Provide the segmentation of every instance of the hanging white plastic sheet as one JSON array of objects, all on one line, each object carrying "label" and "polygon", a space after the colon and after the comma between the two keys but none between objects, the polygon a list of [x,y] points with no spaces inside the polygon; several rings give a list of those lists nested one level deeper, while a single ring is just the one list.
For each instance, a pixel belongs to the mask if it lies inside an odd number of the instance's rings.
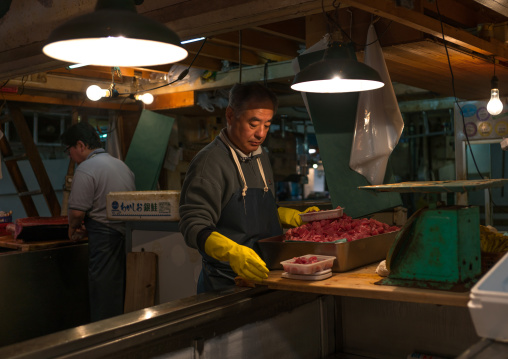
[{"label": "hanging white plastic sheet", "polygon": [[382,184],[384,178],[389,157],[399,140],[403,130],[404,125],[381,48],[379,44],[374,26],[371,23],[368,33],[364,59],[364,63],[377,70],[385,85],[380,89],[361,92],[359,96],[356,119],[356,124],[350,159],[350,168],[362,175],[373,185]]}]

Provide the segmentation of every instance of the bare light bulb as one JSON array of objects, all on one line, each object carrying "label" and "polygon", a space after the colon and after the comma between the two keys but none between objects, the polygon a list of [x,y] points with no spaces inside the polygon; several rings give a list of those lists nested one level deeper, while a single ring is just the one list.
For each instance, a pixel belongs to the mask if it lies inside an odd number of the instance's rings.
[{"label": "bare light bulb", "polygon": [[503,105],[499,97],[498,80],[498,78],[494,75],[491,80],[491,97],[487,105],[487,110],[492,117],[501,113],[503,109]]},{"label": "bare light bulb", "polygon": [[491,91],[491,97],[487,105],[487,110],[492,116],[498,115],[502,112],[503,108],[503,105],[499,97],[499,90],[496,88],[492,88]]},{"label": "bare light bulb", "polygon": [[109,97],[110,93],[111,92],[107,89],[103,89],[96,85],[92,85],[87,88],[86,93],[87,97],[92,101],[97,101],[103,97]]},{"label": "bare light bulb", "polygon": [[148,105],[152,104],[154,100],[154,96],[152,94],[148,93],[143,93],[145,94],[136,94],[134,99],[142,101],[144,104]]}]

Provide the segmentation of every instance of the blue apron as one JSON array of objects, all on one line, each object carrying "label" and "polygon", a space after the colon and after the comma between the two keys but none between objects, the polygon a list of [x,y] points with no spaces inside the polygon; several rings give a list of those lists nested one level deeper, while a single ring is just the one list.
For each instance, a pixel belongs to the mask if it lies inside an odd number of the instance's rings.
[{"label": "blue apron", "polygon": [[[255,250],[259,255],[258,240],[282,234],[282,229],[279,222],[276,203],[273,195],[271,191],[266,192],[261,188],[248,188],[245,198],[242,197],[242,189],[238,190],[231,198],[221,213],[221,216],[216,226],[218,232],[239,244],[244,245]],[[219,290],[230,288],[235,285],[234,279],[237,275],[231,268],[228,262],[221,262],[209,256],[201,250],[203,258],[202,269],[198,282],[197,292],[201,293],[206,291]]]},{"label": "blue apron", "polygon": [[86,217],[84,223],[88,233],[89,245],[89,264],[88,268],[90,313],[92,322],[118,315],[123,314],[124,310],[126,263],[125,238],[123,234],[101,223]]}]

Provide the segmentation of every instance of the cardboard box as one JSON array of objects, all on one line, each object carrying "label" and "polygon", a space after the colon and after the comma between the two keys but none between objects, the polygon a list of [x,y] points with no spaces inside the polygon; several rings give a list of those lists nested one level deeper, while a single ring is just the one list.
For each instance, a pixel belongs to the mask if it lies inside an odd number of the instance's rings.
[{"label": "cardboard box", "polygon": [[179,205],[180,191],[167,190],[165,191],[141,191],[119,192],[112,192],[107,195],[107,215],[109,219],[127,221],[125,220],[146,221],[179,221]]}]

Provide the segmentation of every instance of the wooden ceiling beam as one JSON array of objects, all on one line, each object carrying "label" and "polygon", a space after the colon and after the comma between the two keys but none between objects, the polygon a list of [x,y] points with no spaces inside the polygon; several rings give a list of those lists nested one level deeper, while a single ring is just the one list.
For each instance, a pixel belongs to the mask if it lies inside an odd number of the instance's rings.
[{"label": "wooden ceiling beam", "polygon": [[[465,29],[470,28],[476,28],[478,24],[485,21],[479,20],[481,14],[470,7],[466,6],[462,1],[452,0],[448,0],[446,1],[440,1],[438,5],[441,16],[445,22],[456,27]],[[437,11],[436,2],[421,1],[420,3],[422,7],[422,12],[426,14],[432,14],[434,18],[438,18],[439,15]]]},{"label": "wooden ceiling beam", "polygon": [[[292,82],[294,76],[294,72],[290,60],[285,62],[278,62],[268,63],[265,69],[265,65],[261,65],[242,68],[242,82],[259,81],[265,81],[265,77],[267,82],[276,81],[287,81],[288,84]],[[183,83],[177,86],[168,86],[150,92],[156,95],[167,93],[173,93],[185,91],[206,91],[230,87],[239,81],[239,69],[235,69],[227,72],[218,72],[214,81],[203,81],[197,78],[194,82],[188,83]]]},{"label": "wooden ceiling beam", "polygon": [[[83,78],[63,76],[46,73],[39,73],[9,80],[8,85],[15,86],[28,91],[44,91],[55,94],[57,97],[62,94],[77,93],[84,97],[87,89],[90,85],[94,84],[98,85],[102,88],[108,88],[111,82],[111,79],[92,80],[84,77]],[[134,91],[133,84],[128,82],[122,83],[116,83],[116,88],[121,95],[128,94]]]},{"label": "wooden ceiling beam", "polygon": [[[281,57],[285,60],[288,60],[298,56],[298,51],[300,48],[298,43],[294,41],[281,38],[262,32],[257,31],[250,29],[242,30],[242,48],[258,52],[259,51]],[[219,43],[238,46],[240,41],[239,32],[232,32],[219,35],[212,38],[214,42]]]},{"label": "wooden ceiling beam", "polygon": [[[239,53],[237,45],[234,46],[222,43],[217,43],[212,39],[208,39],[198,56],[222,60],[227,60],[231,62],[239,63]],[[253,52],[242,52],[242,63],[248,65],[258,65],[265,62]],[[198,51],[201,45],[200,42],[186,44],[185,47],[190,54],[189,57],[193,57]]]},{"label": "wooden ceiling beam", "polygon": [[[46,73],[50,74],[71,77],[82,78],[86,78],[90,80],[94,79],[104,81],[112,81],[111,68],[93,67],[82,67],[73,69],[69,69],[65,68],[62,68],[51,70]],[[121,78],[115,75],[114,79],[115,83],[123,83],[124,81],[123,77]]]},{"label": "wooden ceiling beam", "polygon": [[[240,29],[246,34],[250,32],[272,37],[282,33],[288,34],[281,39],[298,44],[297,38],[303,36],[287,31],[291,26],[278,28],[267,24],[278,22],[291,23],[290,19],[301,18],[307,15],[322,14],[321,0],[286,0],[269,2],[265,0],[210,0],[206,2],[199,0],[174,1],[154,0],[148,4],[139,6],[140,12],[150,17],[154,17],[174,30],[184,39],[200,36],[213,37],[228,33],[237,34]],[[67,64],[45,57],[41,52],[41,48],[50,31],[61,23],[72,17],[80,15],[89,7],[93,7],[95,0],[52,0],[52,9],[45,8],[41,10],[42,2],[37,2],[32,8],[22,2],[13,2],[10,10],[2,19],[3,36],[0,40],[0,79],[5,80],[30,73],[43,72],[65,66]],[[384,23],[394,22],[381,42],[393,31],[394,36],[398,36],[400,32],[395,25],[432,36],[438,40],[441,39],[441,24],[432,11],[432,3],[414,0],[415,10],[395,5],[400,2],[392,0],[341,0],[341,6],[379,16]],[[508,48],[502,43],[494,39],[489,41],[480,38],[462,29],[460,24],[451,23],[450,19],[457,21],[453,13],[454,7],[440,2],[443,17],[450,24],[443,24],[446,40],[474,56],[490,57],[494,55],[502,63],[508,60]],[[250,44],[246,35],[243,40],[245,59],[248,51],[259,51],[263,57],[275,56],[271,51],[275,50],[281,59],[291,59],[296,56],[296,50],[292,49],[288,54],[286,47],[277,45],[278,49],[273,49],[272,41],[258,40]],[[211,52],[208,57],[204,52],[195,60],[194,67],[219,71],[222,67],[221,61]],[[83,92],[91,81],[83,79],[76,84],[69,84],[61,91]],[[411,68],[402,67],[406,71],[412,71],[407,77],[419,78],[424,85],[426,73],[420,71],[418,64]],[[469,5],[474,3],[449,0],[456,4],[466,4],[468,10],[460,9],[456,12],[467,11],[468,18],[463,21],[467,27],[474,22]],[[324,0],[323,5],[325,11],[335,11],[333,0]],[[424,54],[420,54],[419,59],[427,59],[435,64],[446,66],[442,59],[430,59]],[[30,19],[30,27],[36,27],[39,31],[25,32],[27,19]],[[492,1],[474,0],[479,4],[493,8]],[[166,65],[163,69],[153,68],[152,70],[168,72],[172,65]],[[180,64],[189,65],[193,58],[192,54]],[[44,86],[55,89],[48,84],[32,84],[40,89]],[[231,40],[231,46],[238,46],[238,40]],[[499,0],[495,3],[507,4],[508,0]],[[489,9],[481,7],[485,14],[489,14]],[[264,79],[261,71],[261,75],[253,78]],[[215,84],[205,83],[211,88]],[[247,28],[257,27],[258,31]],[[495,21],[501,17],[493,16]],[[382,35],[383,26],[378,33]],[[434,69],[430,68],[428,73],[432,73]],[[17,20],[24,24],[17,24]],[[472,74],[471,78],[478,75]],[[443,72],[444,76],[450,76]]]},{"label": "wooden ceiling beam", "polygon": [[40,96],[37,95],[1,93],[0,99],[8,101],[49,104],[67,106],[84,107],[104,109],[136,111],[141,110],[139,103],[132,104],[121,102],[113,102],[107,99],[96,101],[91,101],[87,99],[71,99],[58,97]]},{"label": "wooden ceiling beam", "polygon": [[[305,6],[316,12],[321,10],[320,2],[313,0],[288,0],[281,2],[268,2],[264,0],[210,0],[206,2],[199,0],[189,0],[184,2],[180,1],[157,9],[144,12],[139,11],[144,15],[164,23],[172,29],[183,39],[188,39],[200,36],[208,36],[253,26],[261,25],[302,16],[309,10],[300,8]],[[92,11],[96,0],[53,0],[50,8],[43,7],[39,2],[34,8],[21,2],[14,2],[9,11],[2,19],[2,27],[3,35],[0,41],[0,80],[65,67],[67,63],[49,58],[43,54],[41,50],[50,32],[56,27],[69,19]],[[200,61],[196,60],[200,67],[215,70],[221,69],[215,61],[207,65]],[[29,19],[29,25],[24,24],[20,19]],[[24,30],[36,27],[37,31],[28,31]],[[330,9],[331,5],[324,4],[326,8]],[[158,2],[164,4],[168,2]]]},{"label": "wooden ceiling beam", "polygon": [[253,27],[253,29],[290,40],[295,41],[301,43],[305,43],[305,21],[303,17],[302,18],[298,18],[286,20],[264,25],[257,26]]},{"label": "wooden ceiling beam", "polygon": [[494,1],[490,0],[473,0],[476,2],[488,8],[489,8],[497,13],[501,14],[507,17],[508,17],[508,0],[498,0]]},{"label": "wooden ceiling beam", "polygon": [[[214,71],[220,71],[222,68],[222,63],[219,59],[210,58],[202,56],[198,56],[194,62],[192,68],[207,70]],[[173,63],[169,63],[171,64],[167,64],[156,66],[148,67],[145,69],[151,70],[155,70],[155,71],[168,73],[175,64]],[[177,63],[176,64],[177,65],[185,66],[189,66],[193,59],[192,55]]]},{"label": "wooden ceiling beam", "polygon": [[[178,33],[183,40],[201,36],[212,36],[218,34],[271,23],[284,20],[296,18],[321,11],[321,1],[311,0],[293,0],[277,1],[255,0],[237,0],[233,2],[229,0],[213,0],[205,2],[201,0],[188,0],[184,2],[180,2],[143,13],[147,16],[165,24]],[[328,10],[332,9],[332,1],[327,0],[324,6]]]},{"label": "wooden ceiling beam", "polygon": [[191,107],[195,105],[195,91],[183,91],[185,92],[170,93],[162,94],[154,96],[154,101],[151,105],[146,105],[145,108],[152,111],[161,110],[175,109],[180,108]]},{"label": "wooden ceiling beam", "polygon": [[[155,19],[164,23],[178,33],[182,39],[204,36],[210,36],[255,26],[259,26],[322,12],[321,1],[311,0],[289,0],[281,1],[249,0],[238,0],[234,2],[227,0],[212,0],[205,2],[201,0],[186,0],[145,12],[144,15]],[[50,31],[68,19],[88,12],[96,1],[90,0],[53,0],[52,9],[32,9],[20,3],[13,4],[10,10],[3,18],[3,35],[0,48],[0,62],[2,66],[0,73],[0,79],[5,79],[29,73],[45,71],[65,66],[65,63],[50,59],[43,55],[40,50]],[[440,22],[420,12],[397,6],[394,0],[343,0],[341,4],[361,9],[437,37],[441,36]],[[508,61],[508,51],[501,42],[483,40],[463,30],[444,24],[445,35],[447,40],[470,50],[489,56],[495,55],[503,61]],[[17,28],[17,34],[22,33],[16,21],[29,17],[32,28],[37,27],[38,31],[24,34],[27,36],[9,36]],[[333,0],[324,0],[324,11],[334,10]],[[480,4],[493,8],[492,1],[476,0]],[[503,11],[503,6],[507,4],[507,0],[498,0],[500,8],[495,11]]]},{"label": "wooden ceiling beam", "polygon": [[[429,17],[419,12],[402,7],[396,6],[395,2],[388,0],[378,0],[374,2],[367,0],[344,0],[342,4],[357,8],[394,21],[431,35],[440,39],[442,38],[442,30],[440,21]],[[504,61],[508,61],[508,48],[501,42],[495,39],[487,41],[473,35],[468,32],[443,23],[443,27],[445,40],[475,52],[488,56],[495,56]]]},{"label": "wooden ceiling beam", "polygon": [[[197,68],[215,71],[220,71],[222,68],[222,61],[218,59],[201,56],[197,56],[193,63],[192,67]],[[191,55],[185,59],[179,62],[178,64],[187,66],[190,65],[195,56]]]}]

